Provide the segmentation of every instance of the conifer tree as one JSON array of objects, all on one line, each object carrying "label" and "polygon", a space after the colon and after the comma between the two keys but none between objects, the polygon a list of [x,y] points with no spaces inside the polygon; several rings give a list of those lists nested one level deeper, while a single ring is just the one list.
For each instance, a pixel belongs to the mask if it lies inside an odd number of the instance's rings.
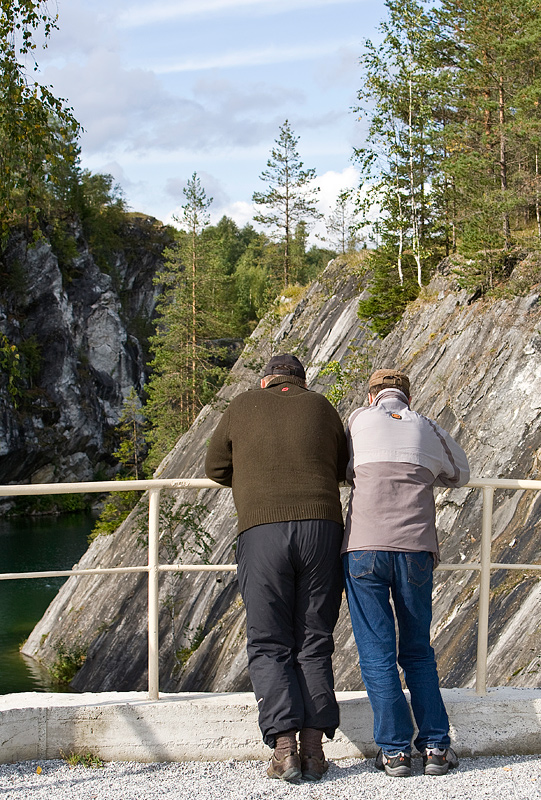
[{"label": "conifer tree", "polygon": [[283,284],[286,288],[291,278],[292,256],[292,242],[297,224],[301,222],[305,223],[320,216],[316,204],[316,196],[319,189],[310,185],[315,178],[315,169],[305,169],[297,150],[299,138],[295,136],[287,119],[280,128],[280,133],[271,152],[271,156],[267,162],[267,169],[263,171],[260,177],[269,187],[266,192],[253,192],[253,202],[262,207],[262,211],[254,216],[254,220],[273,229],[275,237],[280,241],[283,247]]},{"label": "conifer tree", "polygon": [[536,158],[541,132],[539,107],[541,95],[541,8],[537,0],[503,0],[495,4],[484,0],[443,0],[435,14],[442,39],[453,42],[448,68],[453,77],[452,107],[455,111],[453,120],[447,130],[448,162],[446,167],[453,180],[457,196],[456,205],[460,210],[457,222],[468,250],[503,248],[507,251],[513,243],[513,230],[522,227],[528,216],[527,207],[537,209],[538,165]]},{"label": "conifer tree", "polygon": [[156,283],[162,287],[158,301],[156,333],[151,339],[151,348],[154,356],[151,365],[153,371],[148,386],[148,400],[145,407],[145,414],[153,427],[148,436],[151,446],[148,463],[154,467],[174,445],[181,434],[189,428],[202,406],[209,401],[225,377],[226,370],[218,365],[216,348],[211,347],[212,341],[229,334],[232,315],[227,300],[227,290],[229,279],[212,247],[212,239],[207,236],[209,225],[208,209],[212,201],[206,194],[195,172],[184,189],[185,201],[178,222],[181,226],[176,245],[167,251],[165,268],[156,276]]}]

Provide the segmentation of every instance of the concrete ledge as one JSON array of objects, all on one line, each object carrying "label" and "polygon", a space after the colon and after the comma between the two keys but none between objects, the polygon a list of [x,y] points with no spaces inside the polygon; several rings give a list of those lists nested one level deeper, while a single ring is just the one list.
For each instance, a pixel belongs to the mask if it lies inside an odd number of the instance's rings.
[{"label": "concrete ledge", "polygon": [[[257,721],[257,707],[252,693],[199,693],[163,694],[158,702],[150,702],[142,692],[94,694],[61,694],[27,693],[0,696],[0,763],[60,757],[61,753],[90,752],[107,761],[165,761],[249,759],[268,759],[270,750],[261,742]],[[541,754],[541,689],[490,689],[486,697],[478,697],[469,689],[443,690],[443,697],[450,716],[453,745],[460,756]],[[376,748],[372,738],[372,712],[365,692],[343,692],[337,694],[341,712],[341,725],[334,740],[325,746],[326,753],[331,758],[374,756]]]}]

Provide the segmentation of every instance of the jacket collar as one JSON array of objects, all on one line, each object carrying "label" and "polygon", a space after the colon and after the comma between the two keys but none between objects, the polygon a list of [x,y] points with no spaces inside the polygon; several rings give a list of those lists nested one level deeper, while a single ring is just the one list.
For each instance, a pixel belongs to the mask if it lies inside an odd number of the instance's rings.
[{"label": "jacket collar", "polygon": [[408,398],[406,396],[400,389],[392,388],[385,389],[377,395],[376,399],[372,402],[371,407],[377,407],[381,405],[390,405],[398,404],[401,406],[409,406]]}]

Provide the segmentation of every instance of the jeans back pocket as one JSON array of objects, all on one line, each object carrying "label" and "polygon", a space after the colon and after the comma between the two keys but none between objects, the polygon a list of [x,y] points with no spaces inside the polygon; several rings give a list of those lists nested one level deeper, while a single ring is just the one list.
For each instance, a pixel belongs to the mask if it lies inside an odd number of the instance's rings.
[{"label": "jeans back pocket", "polygon": [[371,573],[374,571],[374,565],[377,553],[377,551],[353,551],[348,553],[348,565],[350,577],[359,578]]},{"label": "jeans back pocket", "polygon": [[425,551],[406,553],[407,572],[408,582],[417,586],[422,586],[431,578],[433,570],[434,564],[432,553]]}]

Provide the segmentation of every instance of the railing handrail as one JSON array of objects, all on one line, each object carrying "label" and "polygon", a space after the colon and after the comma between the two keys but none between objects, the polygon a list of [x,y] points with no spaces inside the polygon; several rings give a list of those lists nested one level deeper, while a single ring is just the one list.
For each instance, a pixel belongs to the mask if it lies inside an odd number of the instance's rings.
[{"label": "railing handrail", "polygon": [[190,488],[200,489],[205,488],[226,488],[208,478],[197,478],[181,479],[155,479],[111,480],[107,481],[63,483],[29,484],[0,485],[0,496],[15,496],[41,494],[94,493],[125,491],[144,491],[152,489],[175,488],[175,489]]},{"label": "railing handrail", "polygon": [[[165,489],[172,488],[179,489],[227,488],[208,478],[176,478],[158,479],[139,479],[84,482],[33,484],[20,484],[0,485],[0,496],[14,496],[44,494],[87,493],[96,493],[122,491],[144,491],[152,489]],[[541,490],[541,480],[521,479],[486,478],[470,478],[469,482],[460,488],[478,488],[491,487],[495,489],[520,489]]]},{"label": "railing handrail", "polygon": [[[159,573],[170,571],[201,572],[236,571],[236,564],[159,564],[159,510],[161,489],[182,489],[227,488],[207,478],[193,478],[161,479],[42,484],[0,485],[0,496],[81,493],[81,494],[126,491],[149,491],[149,537],[148,564],[139,566],[94,568],[18,573],[0,573],[0,580],[141,572],[148,572],[148,691],[150,700],[159,700],[159,651],[158,628],[159,606]],[[490,557],[494,490],[498,489],[527,490],[541,490],[541,480],[489,478],[471,478],[464,488],[481,488],[483,493],[483,507],[480,562],[454,563],[441,563],[437,568],[444,571],[467,570],[479,571],[480,575],[476,677],[476,693],[482,695],[486,694],[486,680],[488,649],[488,632],[491,570],[499,569],[541,570],[541,564],[517,564],[492,562]]]}]

